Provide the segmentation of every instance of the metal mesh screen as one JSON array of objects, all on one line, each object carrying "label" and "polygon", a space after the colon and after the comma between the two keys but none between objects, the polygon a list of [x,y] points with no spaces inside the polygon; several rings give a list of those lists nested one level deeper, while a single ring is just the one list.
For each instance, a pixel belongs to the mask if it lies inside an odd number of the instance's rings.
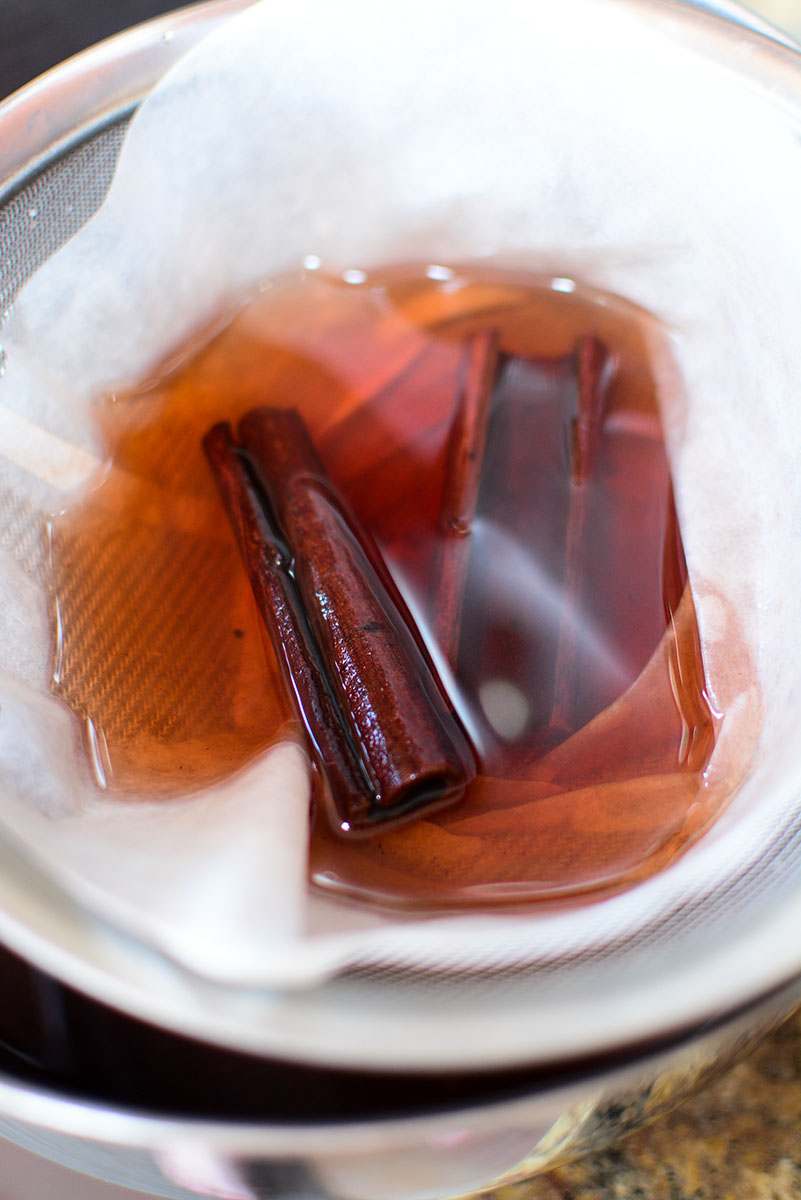
[{"label": "metal mesh screen", "polygon": [[[129,118],[122,117],[75,144],[65,155],[43,169],[9,197],[0,200],[0,328],[17,293],[26,281],[56,250],[78,231],[100,206],[110,185]],[[6,480],[0,483],[0,547],[14,555],[28,574],[38,575],[45,553],[43,515]],[[3,351],[0,345],[0,373],[3,365]]]},{"label": "metal mesh screen", "polygon": [[[797,890],[801,876],[801,813],[797,808],[776,825],[770,845],[761,847],[751,862],[735,876],[711,881],[706,895],[696,895],[660,915],[659,921],[602,942],[591,950],[568,946],[548,961],[526,962],[526,946],[521,943],[521,962],[494,973],[481,958],[441,964],[443,978],[471,980],[477,988],[494,987],[500,974],[516,975],[558,973],[657,945],[663,949],[673,940],[732,918],[775,896]],[[66,154],[45,168],[4,202],[0,196],[0,314],[5,314],[21,286],[51,254],[67,241],[97,211],[110,185],[127,124],[125,117],[76,143]],[[28,573],[39,573],[43,559],[42,517],[6,483],[0,485],[0,545],[15,555]],[[366,962],[351,975],[352,981],[390,982],[414,988],[414,964],[405,959],[402,970],[392,963]],[[421,963],[417,984],[428,987],[436,980]],[[174,712],[182,712],[187,702],[170,693]]]},{"label": "metal mesh screen", "polygon": [[111,182],[128,121],[123,117],[75,146],[57,161],[43,170],[0,207],[0,313],[5,313],[19,289],[41,264],[74,234],[93,214],[103,201]]}]

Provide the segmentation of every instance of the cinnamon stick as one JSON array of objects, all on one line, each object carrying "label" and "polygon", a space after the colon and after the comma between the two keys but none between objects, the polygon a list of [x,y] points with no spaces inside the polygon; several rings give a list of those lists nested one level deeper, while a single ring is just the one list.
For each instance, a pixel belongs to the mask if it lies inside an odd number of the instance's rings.
[{"label": "cinnamon stick", "polygon": [[572,732],[578,725],[574,711],[578,688],[583,630],[580,626],[584,580],[585,521],[587,505],[586,485],[594,468],[601,437],[603,420],[614,363],[606,346],[595,337],[587,335],[580,340],[576,352],[576,380],[577,388],[576,411],[572,421],[571,493],[565,541],[565,560],[563,581],[564,605],[558,633],[552,709],[550,724],[555,731]]},{"label": "cinnamon stick", "polygon": [[433,605],[435,629],[440,647],[450,665],[455,666],[458,652],[463,601],[470,554],[470,536],[479,492],[490,412],[499,359],[499,340],[496,330],[486,329],[472,334],[466,341],[460,386],[446,452],[445,478],[439,520],[440,548],[436,579],[436,597]]},{"label": "cinnamon stick", "polygon": [[[239,436],[245,455],[238,458],[239,474],[247,480],[248,511],[254,497],[261,516],[256,539],[239,537],[252,583],[276,557],[265,542],[276,535],[287,543],[288,555],[278,568],[285,575],[280,600],[291,593],[276,619],[274,588],[255,584],[254,593],[325,774],[343,833],[365,833],[380,822],[399,820],[456,801],[475,774],[475,761],[467,738],[444,695],[374,544],[357,526],[332,487],[298,412],[266,407],[250,411],[239,424]],[[308,662],[316,663],[322,683],[309,698],[302,676]],[[220,483],[213,455],[221,435],[212,430],[206,441],[207,454]],[[233,516],[234,528],[243,524],[238,511]],[[290,624],[290,652],[284,641]],[[282,614],[292,609],[291,624]]]},{"label": "cinnamon stick", "polygon": [[262,505],[227,422],[213,426],[203,440],[203,446],[241,553],[258,608],[268,632],[274,650],[314,747],[314,756],[338,802],[338,808],[351,814],[356,823],[368,815],[370,783],[356,750],[342,726],[339,712],[290,574],[291,556],[268,524]]},{"label": "cinnamon stick", "polygon": [[[486,682],[500,682],[509,692],[498,704],[516,702],[523,724],[519,731],[506,732],[512,725],[496,725],[496,717],[505,720],[508,709],[487,714],[491,727],[507,742],[524,743],[539,755],[576,727],[580,704],[587,705],[579,674],[585,667],[586,632],[582,615],[586,600],[586,555],[592,559],[594,548],[586,546],[587,518],[599,496],[587,486],[594,480],[613,365],[609,350],[594,336],[583,336],[572,355],[538,359],[504,355],[496,362],[490,395],[484,395],[486,425],[472,502],[471,523],[478,512],[494,534],[481,548],[482,562],[464,563],[463,574],[451,576],[465,588],[470,567],[469,596],[448,603],[451,643],[443,623],[441,636],[455,658],[454,645],[470,648],[459,661],[460,680],[483,709]],[[447,460],[452,471],[459,458],[449,451]],[[504,749],[498,747],[499,763],[506,761]],[[593,665],[587,685],[593,689]]]},{"label": "cinnamon stick", "polygon": [[603,420],[614,364],[608,348],[597,338],[592,335],[585,335],[579,341],[576,352],[577,410],[574,420],[571,471],[571,480],[576,486],[586,482],[595,464],[602,430]]}]

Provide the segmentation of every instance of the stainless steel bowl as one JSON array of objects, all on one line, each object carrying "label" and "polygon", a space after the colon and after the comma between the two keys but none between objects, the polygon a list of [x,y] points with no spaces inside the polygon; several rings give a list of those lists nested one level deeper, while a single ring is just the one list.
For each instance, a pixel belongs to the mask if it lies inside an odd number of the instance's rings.
[{"label": "stainless steel bowl", "polygon": [[[7,848],[0,844],[0,937],[20,956],[0,955],[0,975],[6,984],[0,1035],[10,1049],[0,1057],[0,1134],[41,1160],[154,1195],[307,1196],[319,1194],[368,1200],[454,1195],[524,1178],[612,1140],[643,1123],[710,1078],[788,1014],[801,997],[801,982],[788,959],[759,993],[742,984],[703,1015],[691,1006],[667,1031],[560,1060],[499,1069],[394,1070],[388,1074],[281,1062],[281,1046],[251,1045],[252,1056],[203,1044],[204,1030],[214,1027],[220,1045],[243,1045],[233,1009],[224,1030],[217,1020],[215,990],[193,991],[193,1020],[183,1019],[186,982],[172,966],[103,928],[55,893]],[[0,106],[0,237],[7,237],[17,216],[35,201],[39,214],[58,213],[59,220],[33,244],[15,239],[0,252],[0,312],[26,277],[99,206],[110,181],[125,128],[136,105],[178,55],[249,0],[216,0],[147,24],[98,46],[43,77]],[[731,4],[703,3],[685,8],[704,10],[704,20],[736,22],[752,49],[782,39]],[[8,981],[15,971],[23,981],[22,994],[39,996],[36,1041],[33,1051],[10,1000]],[[36,1192],[30,1174],[10,1200],[26,1200]],[[70,1175],[64,1175],[58,1200],[70,1197]],[[159,1008],[145,999],[161,992]]]},{"label": "stainless steel bowl", "polygon": [[[70,1182],[75,1171],[156,1196],[218,1195],[241,1200],[321,1196],[368,1200],[456,1196],[530,1178],[565,1161],[602,1148],[664,1112],[726,1068],[791,1013],[801,993],[798,980],[744,1011],[654,1045],[553,1067],[479,1073],[375,1075],[305,1067],[230,1053],[167,1033],[125,1017],[32,971],[24,961],[1,955],[0,968],[8,998],[10,971],[16,975],[16,990],[39,995],[33,1019],[29,1008],[10,1036],[18,1043],[16,1054],[0,1050],[0,1135],[16,1145],[10,1159],[23,1181],[18,1191],[3,1191],[4,1200],[30,1200],[59,1184],[53,1200],[113,1200],[115,1192]],[[0,1168],[10,1152],[0,1141]]]}]

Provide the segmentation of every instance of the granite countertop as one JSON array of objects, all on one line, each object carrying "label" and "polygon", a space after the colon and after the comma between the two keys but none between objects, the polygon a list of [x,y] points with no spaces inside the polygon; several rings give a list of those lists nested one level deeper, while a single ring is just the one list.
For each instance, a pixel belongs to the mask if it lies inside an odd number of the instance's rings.
[{"label": "granite countertop", "polygon": [[498,1189],[492,1200],[801,1200],[801,1011],[716,1082],[674,1110],[612,1148],[553,1171],[529,1183]]}]

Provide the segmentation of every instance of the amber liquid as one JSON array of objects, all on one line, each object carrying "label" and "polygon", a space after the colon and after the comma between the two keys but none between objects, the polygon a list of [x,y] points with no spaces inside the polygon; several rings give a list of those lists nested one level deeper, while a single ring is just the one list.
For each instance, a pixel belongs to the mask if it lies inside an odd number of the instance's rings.
[{"label": "amber liquid", "polygon": [[[304,737],[273,656],[200,444],[210,425],[266,403],[299,409],[336,488],[376,541],[413,615],[478,756],[480,776],[461,803],[428,819],[354,843],[341,838],[320,804],[310,842],[311,879],[319,886],[377,903],[429,908],[582,896],[623,886],[664,866],[709,825],[722,801],[705,788],[704,773],[715,737],[676,518],[652,368],[653,322],[626,303],[559,284],[498,273],[387,270],[357,283],[308,274],[272,285],[208,338],[201,338],[155,380],[109,400],[97,411],[110,447],[111,470],[53,524],[54,690],[81,716],[98,783],[124,796],[183,794],[223,779],[280,739]],[[490,424],[455,650],[438,643],[444,474],[466,335],[489,326],[498,331],[503,355]],[[586,333],[602,339],[616,362],[600,436],[599,467],[583,486],[579,527],[569,463],[572,376],[563,366]],[[580,540],[578,585],[566,566],[565,539]]]}]

